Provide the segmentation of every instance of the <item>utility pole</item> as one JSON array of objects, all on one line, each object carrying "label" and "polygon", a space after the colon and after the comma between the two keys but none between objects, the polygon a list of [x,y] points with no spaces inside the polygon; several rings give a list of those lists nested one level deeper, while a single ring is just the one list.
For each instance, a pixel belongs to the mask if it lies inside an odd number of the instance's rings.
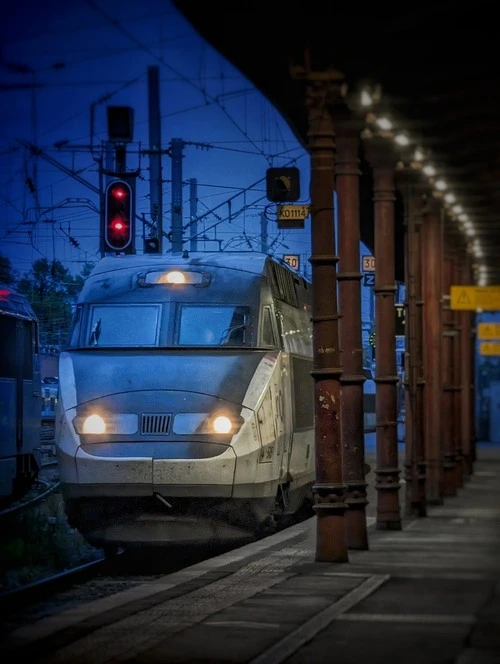
[{"label": "utility pole", "polygon": [[172,180],[171,231],[172,253],[178,253],[182,252],[183,243],[182,208],[182,162],[184,141],[178,137],[171,140],[171,170]]},{"label": "utility pole", "polygon": [[198,231],[197,214],[197,179],[192,177],[189,181],[190,187],[190,226],[189,224],[190,232],[190,250],[194,252],[198,251],[198,244],[197,235]]},{"label": "utility pole", "polygon": [[149,152],[150,174],[150,212],[153,223],[156,227],[155,236],[158,242],[158,253],[163,254],[163,212],[161,146],[161,120],[159,100],[160,95],[159,90],[159,68],[156,66],[149,66],[148,72],[149,114],[149,144],[150,148]]},{"label": "utility pole", "polygon": [[264,210],[261,214],[260,228],[261,230],[260,236],[261,250],[262,253],[267,254],[268,248],[268,231],[267,233],[268,225],[268,219]]}]

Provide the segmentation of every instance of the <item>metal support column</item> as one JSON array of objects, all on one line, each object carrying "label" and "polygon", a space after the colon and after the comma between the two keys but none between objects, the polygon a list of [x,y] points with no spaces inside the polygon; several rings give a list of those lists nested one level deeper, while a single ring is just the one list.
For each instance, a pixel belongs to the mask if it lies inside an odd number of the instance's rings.
[{"label": "metal support column", "polygon": [[423,219],[422,252],[424,259],[423,273],[424,351],[424,416],[427,475],[426,487],[428,504],[442,504],[442,471],[441,402],[441,262],[442,258],[441,243],[441,221],[442,209],[440,201],[429,196],[425,207]]},{"label": "metal support column", "polygon": [[347,508],[345,501],[346,488],[342,478],[341,411],[341,388],[340,377],[342,373],[340,358],[337,303],[337,288],[336,267],[338,260],[335,249],[334,207],[334,130],[331,110],[340,96],[339,85],[321,73],[324,79],[316,80],[310,75],[306,95],[309,123],[308,140],[311,158],[310,196],[311,200],[311,255],[313,292],[312,299],[312,314],[314,355],[312,376],[314,380],[316,481],[313,487],[317,525],[316,560],[323,562],[348,562],[344,515]]},{"label": "metal support column", "polygon": [[426,516],[426,472],[423,409],[423,389],[425,382],[423,377],[422,270],[422,210],[426,189],[419,174],[412,169],[405,169],[396,172],[399,189],[403,197],[405,214],[405,270],[406,304],[405,331],[406,341],[405,364],[405,494],[405,513],[409,516]]},{"label": "metal support column", "polygon": [[[471,374],[472,368],[472,349],[470,341],[471,337],[472,318],[473,313],[469,311],[459,311],[460,319],[460,355],[462,368],[461,379],[462,390],[461,393],[461,402],[459,410],[461,417],[460,428],[462,451],[464,462],[464,473],[465,479],[469,478],[473,473],[473,468],[470,433],[471,431],[471,401],[472,395],[471,386],[473,378]],[[461,274],[460,283],[468,286],[471,282],[471,277],[470,258],[465,247],[462,252],[461,265]]]},{"label": "metal support column", "polygon": [[[463,449],[461,431],[461,416],[462,394],[463,385],[462,382],[462,376],[463,370],[461,352],[461,334],[462,318],[459,311],[453,311],[453,321],[455,334],[452,340],[453,346],[453,367],[454,381],[453,404],[454,435],[453,440],[455,456],[455,481],[457,489],[463,487],[464,481],[464,464]],[[461,284],[463,254],[462,253],[461,238],[457,237],[455,241],[455,249],[453,259],[453,284]]]},{"label": "metal support column", "polygon": [[336,144],[335,183],[337,195],[338,217],[339,269],[338,279],[339,283],[340,341],[342,352],[342,399],[341,403],[342,421],[342,444],[343,478],[347,487],[346,502],[349,508],[346,513],[346,530],[348,547],[352,549],[368,550],[368,539],[366,522],[367,486],[364,475],[364,429],[363,386],[365,379],[363,372],[363,355],[361,325],[360,221],[359,202],[359,142],[360,128],[358,120],[340,111],[335,117]]},{"label": "metal support column", "polygon": [[376,266],[374,291],[376,299],[375,310],[376,326],[377,356],[375,380],[376,384],[376,437],[377,459],[376,475],[377,505],[377,529],[400,530],[401,524],[399,497],[399,474],[397,428],[397,390],[398,378],[396,364],[395,333],[395,263],[394,210],[395,192],[394,171],[396,159],[391,143],[381,138],[375,137],[367,140],[365,144],[368,159],[373,169],[374,213],[375,237],[375,256]]},{"label": "metal support column", "polygon": [[455,434],[454,405],[454,391],[453,340],[456,333],[453,312],[450,308],[450,286],[452,285],[454,256],[451,248],[449,239],[445,239],[445,248],[443,254],[443,262],[441,288],[442,324],[442,352],[441,379],[442,383],[441,406],[441,430],[443,442],[443,497],[452,496],[457,494],[456,475],[456,464],[454,438]]}]

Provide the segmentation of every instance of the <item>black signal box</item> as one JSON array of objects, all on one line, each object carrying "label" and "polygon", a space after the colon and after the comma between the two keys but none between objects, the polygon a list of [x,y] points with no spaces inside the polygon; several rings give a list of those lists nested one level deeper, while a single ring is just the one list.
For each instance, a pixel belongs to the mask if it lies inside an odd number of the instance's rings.
[{"label": "black signal box", "polygon": [[287,167],[285,168],[269,168],[266,173],[266,194],[269,201],[281,203],[297,201],[300,197],[300,173],[298,168],[294,167]]}]

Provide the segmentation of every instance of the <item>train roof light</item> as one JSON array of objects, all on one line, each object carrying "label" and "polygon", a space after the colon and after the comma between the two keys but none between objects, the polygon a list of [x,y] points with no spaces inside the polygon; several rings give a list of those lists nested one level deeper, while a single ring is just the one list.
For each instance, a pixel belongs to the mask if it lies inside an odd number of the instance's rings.
[{"label": "train roof light", "polygon": [[186,276],[183,272],[177,271],[172,271],[164,274],[160,281],[161,283],[178,284],[186,284]]},{"label": "train roof light", "polygon": [[209,282],[209,275],[202,272],[190,271],[186,271],[175,269],[165,271],[150,271],[139,276],[139,285],[163,285],[172,286],[185,285],[206,286]]}]

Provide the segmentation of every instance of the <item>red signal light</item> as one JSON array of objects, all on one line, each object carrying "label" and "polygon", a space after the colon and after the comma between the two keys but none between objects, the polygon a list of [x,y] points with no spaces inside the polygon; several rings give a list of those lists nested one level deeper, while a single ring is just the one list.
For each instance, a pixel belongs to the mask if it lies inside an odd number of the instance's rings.
[{"label": "red signal light", "polygon": [[118,199],[123,199],[126,195],[127,192],[125,190],[118,186],[115,187],[111,189],[111,194]]},{"label": "red signal light", "polygon": [[105,216],[104,239],[106,249],[112,251],[130,253],[133,251],[134,230],[134,225],[132,199],[132,190],[128,182],[121,180],[115,180],[108,185],[105,196]]}]

